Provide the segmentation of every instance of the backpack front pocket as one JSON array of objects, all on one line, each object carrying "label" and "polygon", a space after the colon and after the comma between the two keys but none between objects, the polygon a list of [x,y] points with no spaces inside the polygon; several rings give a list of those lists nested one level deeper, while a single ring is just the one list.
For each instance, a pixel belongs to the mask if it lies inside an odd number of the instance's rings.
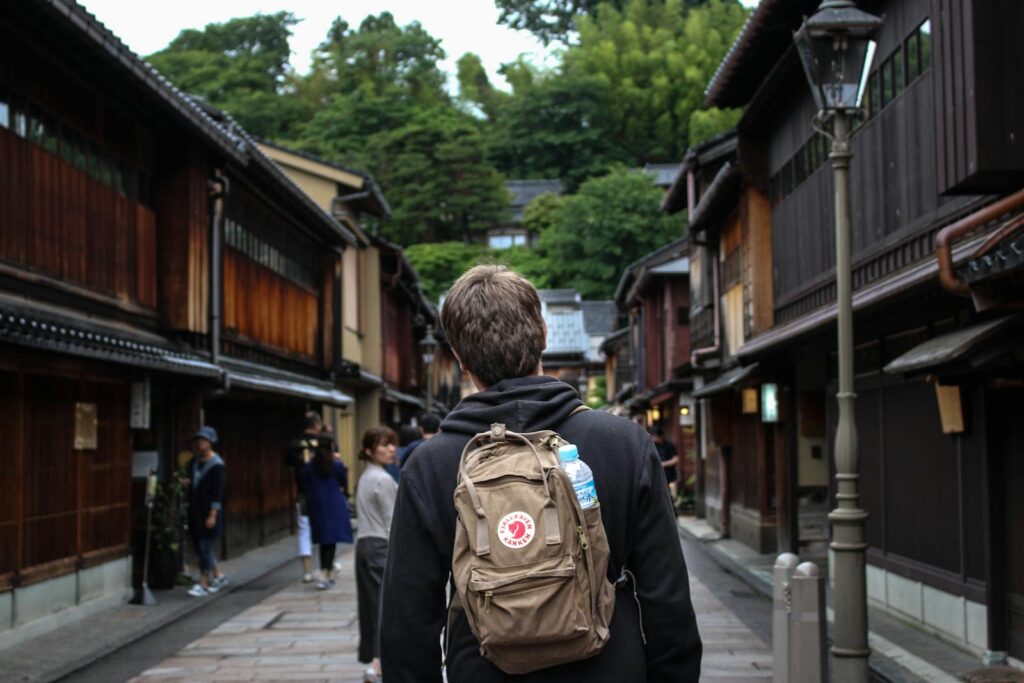
[{"label": "backpack front pocket", "polygon": [[585,620],[578,607],[577,594],[576,567],[571,555],[549,559],[527,565],[501,568],[472,568],[468,588],[481,645],[523,645],[572,639],[587,630]]}]

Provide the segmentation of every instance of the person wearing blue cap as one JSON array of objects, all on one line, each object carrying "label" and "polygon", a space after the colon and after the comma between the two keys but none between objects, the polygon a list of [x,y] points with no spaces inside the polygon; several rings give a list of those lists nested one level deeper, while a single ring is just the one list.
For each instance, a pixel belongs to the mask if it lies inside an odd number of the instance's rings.
[{"label": "person wearing blue cap", "polygon": [[213,426],[203,425],[193,437],[193,448],[195,455],[189,466],[191,489],[188,508],[188,526],[199,561],[200,575],[198,582],[187,592],[194,597],[202,597],[215,592],[226,583],[227,579],[217,565],[212,548],[223,530],[223,503],[226,479],[226,469],[223,459],[212,448],[219,438]]}]

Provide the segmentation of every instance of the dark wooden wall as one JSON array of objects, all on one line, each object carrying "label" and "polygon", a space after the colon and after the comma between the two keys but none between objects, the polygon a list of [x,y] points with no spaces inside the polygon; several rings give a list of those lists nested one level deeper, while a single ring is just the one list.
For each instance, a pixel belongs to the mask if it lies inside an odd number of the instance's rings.
[{"label": "dark wooden wall", "polygon": [[225,461],[227,472],[225,508],[225,543],[231,556],[289,533],[292,516],[291,506],[294,501],[294,472],[283,463],[288,441],[301,431],[302,404],[253,400],[219,400],[206,405],[205,422],[218,430],[220,441],[215,448]]},{"label": "dark wooden wall", "polygon": [[[862,507],[869,513],[866,529],[871,563],[944,590],[983,603],[986,560],[982,481],[986,448],[981,430],[973,429],[958,437],[942,433],[934,387],[922,379],[907,381],[877,373],[858,378],[856,412],[861,479]],[[984,424],[983,406],[968,386],[963,392],[968,424],[975,426]],[[828,392],[829,444],[834,440],[837,415],[832,390]]]},{"label": "dark wooden wall", "polygon": [[226,246],[224,256],[224,324],[226,329],[252,341],[310,358],[317,358],[319,326],[318,296],[316,292],[285,279],[233,249]]},{"label": "dark wooden wall", "polygon": [[413,327],[413,313],[409,304],[400,290],[385,288],[382,292],[382,330],[383,352],[383,374],[385,380],[400,388],[407,389],[413,387],[419,354]]},{"label": "dark wooden wall", "polygon": [[[131,447],[128,426],[128,385],[122,381],[101,378],[70,363],[64,364],[59,374],[46,375],[16,370],[16,359],[8,357],[0,371],[0,440],[5,446],[0,455],[0,590],[9,587],[16,572],[23,585],[118,556],[127,555],[130,523]],[[75,450],[73,437],[75,402],[96,403],[98,418],[98,447],[94,450]]]},{"label": "dark wooden wall", "polygon": [[153,309],[156,305],[156,222],[153,210],[97,181],[54,154],[0,127],[0,239],[0,259],[63,280],[84,286],[101,293]]},{"label": "dark wooden wall", "polygon": [[[911,82],[855,135],[853,146],[854,155],[851,175],[852,237],[855,259],[866,257],[928,226],[947,199],[940,198],[936,172],[936,120],[934,68],[929,68]],[[775,305],[780,308],[823,282],[834,267],[833,181],[831,167],[826,160],[783,199],[774,194],[772,211]],[[789,105],[781,108],[775,118],[764,125],[769,174],[775,176],[812,136],[814,108],[809,89],[801,88]],[[930,0],[885,3],[885,22],[875,60],[876,67],[930,15]]]}]

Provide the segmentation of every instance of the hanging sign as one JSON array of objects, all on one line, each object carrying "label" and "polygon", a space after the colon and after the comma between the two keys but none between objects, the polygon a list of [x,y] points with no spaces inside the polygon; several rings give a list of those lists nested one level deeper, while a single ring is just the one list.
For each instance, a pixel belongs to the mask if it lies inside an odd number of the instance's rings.
[{"label": "hanging sign", "polygon": [[761,411],[762,421],[766,423],[777,423],[779,419],[778,386],[774,383],[766,383],[761,385]]},{"label": "hanging sign", "polygon": [[150,399],[150,383],[148,378],[142,381],[132,382],[131,389],[130,428],[135,429],[150,429],[150,414],[151,410]]}]

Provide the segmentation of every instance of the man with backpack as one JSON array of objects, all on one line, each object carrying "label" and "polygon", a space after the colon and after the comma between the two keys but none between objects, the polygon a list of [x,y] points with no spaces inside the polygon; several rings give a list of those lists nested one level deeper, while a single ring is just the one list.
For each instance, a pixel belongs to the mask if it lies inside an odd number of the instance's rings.
[{"label": "man with backpack", "polygon": [[[442,631],[446,645],[445,665],[449,682],[528,681],[698,681],[702,649],[672,507],[658,455],[649,436],[638,425],[603,412],[585,410],[572,387],[542,373],[540,361],[547,340],[538,294],[529,282],[502,266],[478,266],[465,273],[451,288],[440,314],[443,328],[460,364],[481,392],[465,398],[443,422],[439,435],[417,447],[417,456],[406,462],[393,516],[382,602],[382,671],[389,683],[442,680]],[[581,484],[561,467],[577,455],[593,474]]]}]

